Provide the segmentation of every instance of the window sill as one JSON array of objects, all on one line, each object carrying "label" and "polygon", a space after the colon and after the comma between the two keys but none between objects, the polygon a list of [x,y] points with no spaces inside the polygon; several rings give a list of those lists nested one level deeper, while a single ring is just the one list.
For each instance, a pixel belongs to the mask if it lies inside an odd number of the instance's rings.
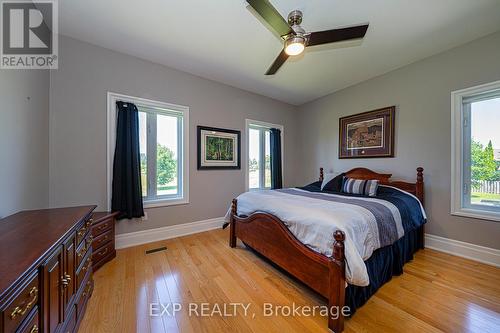
[{"label": "window sill", "polygon": [[182,205],[189,204],[189,200],[186,198],[176,198],[172,199],[162,199],[156,200],[144,201],[143,204],[144,208],[155,208],[169,206]]},{"label": "window sill", "polygon": [[451,214],[457,216],[473,218],[491,221],[499,221],[500,223],[500,213],[485,211],[484,210],[470,209],[463,208],[461,209],[456,211],[452,211]]}]

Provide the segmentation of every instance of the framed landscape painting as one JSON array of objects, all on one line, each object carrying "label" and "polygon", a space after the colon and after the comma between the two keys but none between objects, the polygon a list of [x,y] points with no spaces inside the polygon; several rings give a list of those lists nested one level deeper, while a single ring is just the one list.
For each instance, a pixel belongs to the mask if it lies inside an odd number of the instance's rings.
[{"label": "framed landscape painting", "polygon": [[217,128],[201,126],[197,126],[197,137],[198,141],[197,145],[198,151],[198,169],[241,169],[241,159],[240,155],[241,149],[241,133],[240,131]]},{"label": "framed landscape painting", "polygon": [[340,118],[339,123],[339,158],[356,158],[379,157],[394,157],[394,150],[395,106],[384,108],[354,115]]}]

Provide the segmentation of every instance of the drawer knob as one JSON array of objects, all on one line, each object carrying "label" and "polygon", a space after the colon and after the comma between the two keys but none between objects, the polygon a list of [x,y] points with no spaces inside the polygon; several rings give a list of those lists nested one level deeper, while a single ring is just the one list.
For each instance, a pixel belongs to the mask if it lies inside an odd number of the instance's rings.
[{"label": "drawer knob", "polygon": [[86,245],[82,247],[81,251],[78,253],[78,257],[83,257],[87,251],[88,250],[87,243]]},{"label": "drawer knob", "polygon": [[[61,277],[61,281],[62,285],[63,288],[67,288],[68,284],[69,285],[71,278],[66,274],[65,275]],[[69,279],[67,278],[69,277]]]},{"label": "drawer knob", "polygon": [[86,229],[84,228],[82,229],[80,229],[79,233],[78,231],[78,236],[83,236],[85,233]]},{"label": "drawer knob", "polygon": [[37,287],[33,287],[29,292],[30,300],[24,307],[20,306],[16,306],[10,315],[10,319],[12,320],[16,318],[19,315],[23,316],[35,303],[37,299],[38,293],[38,289]]},{"label": "drawer knob", "polygon": [[86,287],[82,295],[84,297],[88,294],[90,294],[91,288],[91,281],[88,281],[86,285]]},{"label": "drawer knob", "polygon": [[87,260],[87,265],[82,268],[83,271],[85,271],[90,268],[91,264],[91,259],[90,256]]},{"label": "drawer knob", "polygon": [[104,229],[105,228],[107,228],[108,224],[106,223],[103,224],[97,227],[97,230],[100,231]]}]

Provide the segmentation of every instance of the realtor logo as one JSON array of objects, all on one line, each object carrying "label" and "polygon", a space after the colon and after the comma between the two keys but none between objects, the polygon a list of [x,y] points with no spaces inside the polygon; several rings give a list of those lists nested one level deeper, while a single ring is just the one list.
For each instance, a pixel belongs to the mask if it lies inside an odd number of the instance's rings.
[{"label": "realtor logo", "polygon": [[1,1],[1,18],[2,22],[1,26],[2,30],[1,35],[1,59],[0,68],[23,69],[56,69],[58,65],[58,59],[57,54],[58,48],[57,31],[58,27],[57,4],[56,0],[42,0],[38,1]]}]

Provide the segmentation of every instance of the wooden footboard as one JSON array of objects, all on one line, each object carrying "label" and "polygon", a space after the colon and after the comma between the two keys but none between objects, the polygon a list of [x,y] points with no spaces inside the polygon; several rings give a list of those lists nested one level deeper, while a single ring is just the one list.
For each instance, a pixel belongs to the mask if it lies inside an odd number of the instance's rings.
[{"label": "wooden footboard", "polygon": [[237,202],[235,198],[232,202],[232,210],[230,226],[230,236],[229,245],[235,248],[237,238],[291,274],[314,290],[328,299],[330,311],[328,326],[334,332],[338,333],[343,331],[344,320],[343,316],[339,314],[345,304],[345,265],[344,244],[345,236],[343,232],[339,230],[334,233],[333,257],[329,258],[310,249],[299,241],[295,237],[283,223],[280,219],[272,215],[264,213],[256,213],[246,217],[237,216]]}]

